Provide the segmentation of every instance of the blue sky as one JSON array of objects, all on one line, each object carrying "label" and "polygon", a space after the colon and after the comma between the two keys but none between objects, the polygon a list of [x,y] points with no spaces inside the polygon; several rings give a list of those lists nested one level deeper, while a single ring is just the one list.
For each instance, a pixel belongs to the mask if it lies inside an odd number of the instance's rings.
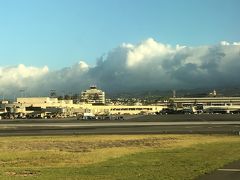
[{"label": "blue sky", "polygon": [[93,65],[96,59],[124,42],[135,44],[151,37],[160,42],[174,45],[179,44],[191,46],[210,44],[215,44],[223,40],[230,41],[240,41],[240,0],[134,0],[0,0],[0,66],[5,66],[22,64],[40,67],[46,65],[52,69],[57,69],[70,66],[81,60]]}]

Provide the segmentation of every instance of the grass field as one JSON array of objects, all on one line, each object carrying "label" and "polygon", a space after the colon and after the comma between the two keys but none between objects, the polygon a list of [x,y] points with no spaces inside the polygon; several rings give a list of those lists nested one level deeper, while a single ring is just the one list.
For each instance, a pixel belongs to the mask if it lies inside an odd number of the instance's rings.
[{"label": "grass field", "polygon": [[240,136],[212,135],[117,135],[90,135],[88,136],[47,136],[37,137],[0,137],[0,179],[169,179],[194,179],[200,175],[220,167],[227,163],[240,159]]}]

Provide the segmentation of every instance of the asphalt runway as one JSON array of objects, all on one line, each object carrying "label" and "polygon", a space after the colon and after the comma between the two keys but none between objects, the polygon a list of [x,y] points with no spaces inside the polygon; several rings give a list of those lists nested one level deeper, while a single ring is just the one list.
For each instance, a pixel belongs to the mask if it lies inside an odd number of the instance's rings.
[{"label": "asphalt runway", "polygon": [[8,120],[0,120],[0,136],[32,135],[57,135],[92,134],[225,134],[240,135],[240,115],[233,115],[206,114],[202,115],[177,115],[143,116],[131,116],[125,117],[125,120],[77,120],[72,118],[68,119],[42,119]]},{"label": "asphalt runway", "polygon": [[[131,122],[172,122],[193,121],[240,121],[240,114],[170,114],[168,115],[140,115],[124,116],[124,121]],[[66,118],[64,119],[20,119],[6,120],[4,119],[0,120],[0,124],[2,124],[9,123],[7,124],[14,123],[49,123],[62,122],[60,123],[79,122],[76,118]],[[85,123],[92,122],[90,123],[107,122],[105,123],[112,122],[122,122],[122,120],[82,120],[81,123]]]},{"label": "asphalt runway", "polygon": [[228,164],[221,168],[197,178],[197,180],[239,180],[240,178],[240,161],[236,161],[229,164]]}]

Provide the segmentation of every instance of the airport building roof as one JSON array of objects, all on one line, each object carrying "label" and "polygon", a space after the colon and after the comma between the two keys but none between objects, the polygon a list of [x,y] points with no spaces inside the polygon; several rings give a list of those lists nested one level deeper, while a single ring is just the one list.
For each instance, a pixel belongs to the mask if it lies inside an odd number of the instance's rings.
[{"label": "airport building roof", "polygon": [[240,102],[240,97],[195,97],[187,98],[184,97],[180,98],[170,98],[171,101],[177,103],[182,103],[187,102],[185,103],[190,102],[188,103],[195,102]]}]

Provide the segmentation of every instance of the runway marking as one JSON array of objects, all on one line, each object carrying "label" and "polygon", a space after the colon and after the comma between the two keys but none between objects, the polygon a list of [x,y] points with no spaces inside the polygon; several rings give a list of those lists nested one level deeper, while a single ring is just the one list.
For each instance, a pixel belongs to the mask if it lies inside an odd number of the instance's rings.
[{"label": "runway marking", "polygon": [[235,172],[240,172],[240,169],[218,169],[218,171],[222,171]]},{"label": "runway marking", "polygon": [[89,122],[84,123],[78,122],[80,123],[62,123],[58,122],[50,123],[33,123],[13,124],[0,124],[0,128],[6,127],[10,128],[8,127],[97,127],[124,126],[124,127],[129,126],[129,127],[132,126],[184,126],[189,125],[187,126],[202,125],[209,125],[210,127],[216,125],[240,125],[240,121],[227,121],[203,122],[188,122],[184,121],[186,122],[120,122],[112,123],[114,122],[100,123],[102,122],[97,123],[93,123]]}]

